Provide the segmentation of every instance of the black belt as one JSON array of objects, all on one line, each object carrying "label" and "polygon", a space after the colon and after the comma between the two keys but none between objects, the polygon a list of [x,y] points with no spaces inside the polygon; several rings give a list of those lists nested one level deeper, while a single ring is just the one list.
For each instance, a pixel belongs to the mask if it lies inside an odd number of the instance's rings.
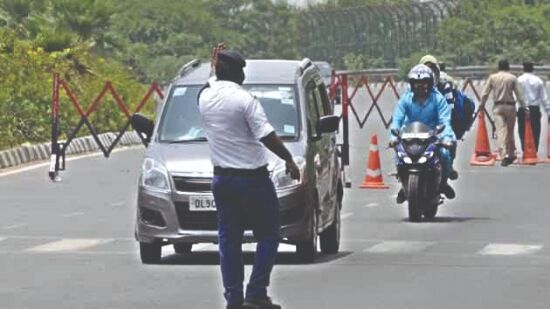
[{"label": "black belt", "polygon": [[247,169],[227,168],[223,168],[218,166],[214,166],[214,175],[221,176],[232,176],[247,177],[268,176],[269,174],[268,170],[267,169],[267,165],[254,169]]},{"label": "black belt", "polygon": [[500,102],[495,102],[494,105],[514,105],[517,103],[513,102],[499,101]]}]

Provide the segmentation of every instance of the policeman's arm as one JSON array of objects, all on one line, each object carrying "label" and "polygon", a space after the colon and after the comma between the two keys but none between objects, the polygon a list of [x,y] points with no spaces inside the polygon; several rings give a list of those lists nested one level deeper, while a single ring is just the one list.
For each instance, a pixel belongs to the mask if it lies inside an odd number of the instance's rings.
[{"label": "policeman's arm", "polygon": [[489,77],[486,82],[483,89],[479,109],[484,108],[485,105],[489,95],[492,89],[492,76],[489,76]]},{"label": "policeman's arm", "polygon": [[451,110],[445,99],[442,97],[438,97],[437,101],[438,115],[438,125],[444,125],[445,127],[441,135],[443,142],[455,142],[456,138],[451,126]]},{"label": "policeman's arm", "polygon": [[290,174],[293,179],[300,179],[300,172],[292,157],[292,156],[281,140],[274,131],[259,140],[271,151],[286,162],[286,166],[287,170]]},{"label": "policeman's arm", "polygon": [[300,173],[290,153],[276,134],[273,128],[269,122],[261,105],[257,99],[253,98],[245,106],[244,111],[244,115],[249,127],[251,130],[253,135],[259,140],[271,151],[285,161],[287,170],[293,179],[299,179]]}]

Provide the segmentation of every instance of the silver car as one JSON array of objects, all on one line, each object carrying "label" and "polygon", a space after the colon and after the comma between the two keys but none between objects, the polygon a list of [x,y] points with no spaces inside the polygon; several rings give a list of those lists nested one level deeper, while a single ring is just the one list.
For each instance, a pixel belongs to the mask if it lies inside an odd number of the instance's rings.
[{"label": "silver car", "polygon": [[[313,261],[317,252],[317,241],[319,237],[321,252],[334,254],[338,252],[340,240],[340,214],[343,192],[340,163],[337,150],[335,132],[338,128],[339,118],[333,114],[319,70],[310,60],[301,61],[275,60],[248,60],[245,69],[246,78],[243,86],[260,100],[269,120],[301,169],[301,180],[293,180],[285,172],[285,163],[273,154],[270,158],[268,168],[280,202],[281,242],[296,245],[296,253],[302,261]],[[197,105],[199,92],[210,76],[210,64],[194,62],[182,70],[170,87],[169,93],[160,110],[156,123],[140,115],[133,115],[132,125],[148,142],[139,183],[135,236],[140,245],[140,255],[143,263],[158,263],[161,258],[161,246],[172,244],[177,254],[191,254],[193,243],[217,243],[217,221],[215,204],[211,189],[213,168],[209,155],[209,149]],[[243,239],[247,242],[254,242],[253,232],[247,230]]]}]

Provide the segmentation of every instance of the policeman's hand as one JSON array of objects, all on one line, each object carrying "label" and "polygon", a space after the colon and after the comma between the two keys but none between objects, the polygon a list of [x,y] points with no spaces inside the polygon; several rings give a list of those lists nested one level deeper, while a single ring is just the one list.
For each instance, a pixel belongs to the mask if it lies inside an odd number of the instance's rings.
[{"label": "policeman's hand", "polygon": [[214,69],[217,61],[217,56],[219,52],[225,50],[226,48],[226,47],[225,43],[221,42],[222,43],[218,43],[218,44],[216,47],[212,48],[211,57],[211,65]]},{"label": "policeman's hand", "polygon": [[454,143],[451,141],[445,140],[447,141],[443,141],[441,144],[444,148],[449,149],[453,146]]},{"label": "policeman's hand", "polygon": [[389,145],[388,143],[388,147],[392,148],[396,147],[397,143],[397,140],[390,140]]},{"label": "policeman's hand", "polygon": [[292,160],[290,160],[286,162],[286,173],[289,174],[290,174],[291,178],[296,180],[300,179],[300,171],[298,167],[294,161]]}]

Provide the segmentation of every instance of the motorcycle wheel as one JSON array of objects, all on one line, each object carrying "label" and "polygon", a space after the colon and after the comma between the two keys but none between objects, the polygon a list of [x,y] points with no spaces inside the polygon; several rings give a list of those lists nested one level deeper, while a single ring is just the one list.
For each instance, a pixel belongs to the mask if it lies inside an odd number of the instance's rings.
[{"label": "motorcycle wheel", "polygon": [[424,218],[430,220],[431,220],[436,216],[438,209],[438,203],[431,203],[429,207],[424,212]]},{"label": "motorcycle wheel", "polygon": [[408,208],[409,221],[414,222],[421,222],[421,205],[420,186],[419,175],[415,174],[410,174],[408,180],[407,188]]}]

